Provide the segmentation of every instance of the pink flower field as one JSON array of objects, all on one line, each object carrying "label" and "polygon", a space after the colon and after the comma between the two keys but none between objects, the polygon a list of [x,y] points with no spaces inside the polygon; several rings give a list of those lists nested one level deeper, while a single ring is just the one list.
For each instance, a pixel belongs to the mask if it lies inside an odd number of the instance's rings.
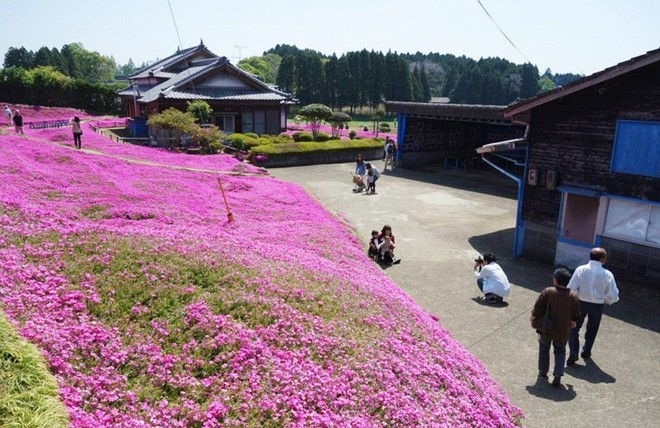
[{"label": "pink flower field", "polygon": [[[194,156],[112,142],[84,127],[81,151],[74,149],[69,128],[26,130],[23,137],[4,127],[0,132],[0,307],[22,338],[38,346],[58,384],[61,399],[70,414],[70,427],[519,427],[522,415],[477,359],[454,340],[435,318],[421,309],[366,256],[364,245],[341,220],[331,215],[299,187],[274,179],[267,172],[224,155]],[[22,109],[26,121],[66,119],[76,113],[85,121],[102,119],[68,109]],[[217,179],[221,180],[235,221],[229,222]]]}]

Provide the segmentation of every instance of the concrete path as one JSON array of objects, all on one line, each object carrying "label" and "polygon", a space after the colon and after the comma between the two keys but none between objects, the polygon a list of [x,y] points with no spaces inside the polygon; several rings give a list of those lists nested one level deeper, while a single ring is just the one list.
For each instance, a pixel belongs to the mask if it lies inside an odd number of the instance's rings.
[{"label": "concrete path", "polygon": [[[559,389],[537,379],[537,336],[529,324],[529,314],[539,291],[551,284],[552,265],[520,258],[513,260],[511,256],[516,209],[516,184],[494,170],[469,172],[443,169],[386,171],[378,181],[376,195],[356,194],[351,191],[350,173],[354,168],[354,164],[331,164],[269,170],[274,177],[301,185],[332,212],[346,219],[366,244],[371,231],[390,223],[397,240],[397,256],[403,259],[401,264],[386,269],[385,273],[422,307],[439,318],[441,323],[452,332],[453,336],[484,363],[493,377],[508,393],[512,402],[523,410],[527,427],[660,427],[660,299],[646,291],[620,285],[622,301],[606,309],[591,360],[579,360],[574,368],[568,368]],[[481,304],[472,269],[474,257],[484,252],[495,252],[512,285],[512,294],[504,306],[496,307]],[[375,161],[376,166],[382,168],[382,162]]]}]

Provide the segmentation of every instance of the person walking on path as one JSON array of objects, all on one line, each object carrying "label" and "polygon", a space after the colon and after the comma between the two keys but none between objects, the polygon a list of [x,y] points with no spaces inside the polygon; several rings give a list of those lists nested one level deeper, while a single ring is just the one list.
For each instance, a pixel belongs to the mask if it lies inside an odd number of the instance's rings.
[{"label": "person walking on path", "polygon": [[[580,305],[577,294],[567,288],[572,275],[567,268],[558,268],[553,273],[553,286],[545,288],[538,297],[534,305],[531,316],[532,325],[537,329],[539,345],[538,366],[538,377],[547,379],[550,363],[550,346],[554,348],[554,365],[552,385],[556,387],[560,386],[566,360],[566,346],[571,328],[576,326],[576,322],[578,318]],[[543,325],[543,320],[552,319],[551,326]]]},{"label": "person walking on path", "polygon": [[590,261],[586,264],[579,266],[575,271],[567,287],[577,293],[580,303],[580,313],[576,325],[570,332],[569,343],[570,354],[566,365],[573,366],[578,359],[579,343],[579,332],[586,318],[588,317],[585,336],[585,342],[580,355],[583,359],[591,357],[592,350],[601,320],[605,303],[610,305],[619,301],[619,292],[613,274],[602,266],[607,263],[607,253],[605,249],[597,247],[590,250]]},{"label": "person walking on path", "polygon": [[5,105],[4,111],[3,113],[8,122],[8,126],[11,127],[13,123],[13,114],[9,105]]},{"label": "person walking on path", "polygon": [[485,301],[488,303],[502,303],[504,297],[508,297],[510,293],[510,284],[506,275],[501,267],[496,262],[496,256],[491,253],[487,253],[475,260],[474,270],[478,287],[484,294]]},{"label": "person walking on path", "polygon": [[82,130],[79,117],[75,115],[71,123],[72,125],[72,129],[74,142],[75,146],[77,149],[81,149],[81,142]]},{"label": "person walking on path", "polygon": [[18,134],[24,134],[23,129],[23,118],[18,109],[16,109],[13,116],[13,120],[15,128],[15,132]]}]

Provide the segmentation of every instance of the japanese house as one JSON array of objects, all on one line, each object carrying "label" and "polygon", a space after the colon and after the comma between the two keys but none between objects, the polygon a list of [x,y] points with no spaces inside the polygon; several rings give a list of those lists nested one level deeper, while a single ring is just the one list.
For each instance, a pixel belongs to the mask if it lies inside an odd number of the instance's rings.
[{"label": "japanese house", "polygon": [[159,113],[171,107],[185,111],[189,100],[205,100],[213,110],[212,122],[226,133],[238,132],[276,135],[286,129],[286,116],[289,105],[295,102],[291,94],[283,92],[266,84],[254,76],[236,67],[225,57],[220,57],[210,51],[204,44],[182,50],[139,71],[129,77],[131,86],[118,93],[124,104],[127,117],[137,118],[135,132],[145,135],[147,130],[143,123],[151,114]]}]

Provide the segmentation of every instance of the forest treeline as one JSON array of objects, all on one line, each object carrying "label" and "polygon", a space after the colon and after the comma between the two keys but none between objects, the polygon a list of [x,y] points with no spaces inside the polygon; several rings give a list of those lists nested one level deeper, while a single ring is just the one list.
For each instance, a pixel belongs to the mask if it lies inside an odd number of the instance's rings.
[{"label": "forest treeline", "polygon": [[386,53],[363,50],[328,56],[316,51],[278,44],[261,56],[244,59],[238,65],[269,83],[276,83],[280,89],[290,92],[300,100],[301,105],[312,103],[323,103],[335,109],[368,107],[375,108],[385,100],[394,101],[428,102],[433,97],[447,97],[454,103],[506,105],[518,99],[525,99],[582,77],[575,74],[553,74],[549,68],[541,77],[537,67],[531,64],[516,64],[501,58],[483,58],[476,60],[463,56],[458,57],[450,54],[429,53],[401,54],[391,51]]},{"label": "forest treeline", "polygon": [[[537,67],[531,64],[516,64],[501,58],[484,58],[476,60],[463,56],[434,53],[400,54],[392,51],[385,53],[365,50],[330,55],[285,44],[279,44],[262,55],[243,59],[236,65],[270,84],[276,84],[280,89],[291,93],[298,99],[301,106],[313,103],[323,103],[337,110],[375,109],[386,100],[395,101],[429,102],[432,97],[446,97],[455,103],[506,105],[518,99],[524,99],[564,84],[583,76],[572,74],[553,74],[549,69],[540,77]],[[73,107],[101,113],[121,114],[121,106],[116,96],[116,91],[127,86],[126,81],[117,80],[117,76],[127,76],[148,65],[144,63],[137,68],[131,59],[127,64],[117,65],[114,58],[86,50],[81,43],[69,43],[60,49],[43,47],[35,52],[11,46],[5,54],[3,67],[0,71],[0,92],[4,102]]]}]

